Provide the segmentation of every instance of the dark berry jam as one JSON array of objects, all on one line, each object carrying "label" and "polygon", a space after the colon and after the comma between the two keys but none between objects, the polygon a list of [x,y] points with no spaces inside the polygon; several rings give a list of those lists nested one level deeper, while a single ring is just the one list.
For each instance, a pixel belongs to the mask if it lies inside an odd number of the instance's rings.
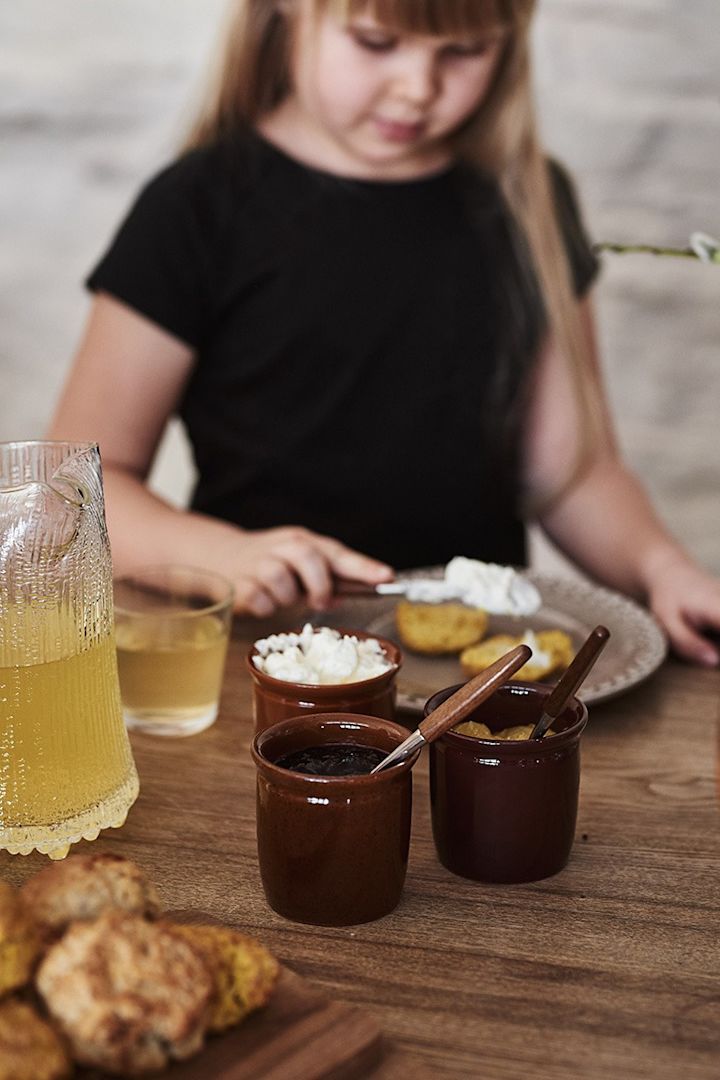
[{"label": "dark berry jam", "polygon": [[387,752],[368,746],[346,743],[341,744],[325,744],[291,752],[276,760],[274,764],[282,768],[305,774],[324,776],[353,776],[369,774],[376,765],[387,756]]}]

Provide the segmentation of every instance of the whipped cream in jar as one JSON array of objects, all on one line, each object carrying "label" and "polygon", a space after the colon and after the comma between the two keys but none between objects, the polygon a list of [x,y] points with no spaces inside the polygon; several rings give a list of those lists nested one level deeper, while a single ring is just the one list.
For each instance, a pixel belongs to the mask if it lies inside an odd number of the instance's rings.
[{"label": "whipped cream in jar", "polygon": [[253,684],[253,702],[256,733],[281,720],[310,713],[344,712],[395,720],[396,678],[402,660],[400,650],[390,641],[358,631],[306,625],[298,632],[274,634],[257,640],[249,651],[247,665]]},{"label": "whipped cream in jar", "polygon": [[362,681],[381,675],[393,666],[378,638],[360,637],[355,634],[345,634],[328,627],[315,628],[307,622],[300,633],[281,633],[256,641],[253,662],[258,670],[282,680],[312,685],[336,685]]}]

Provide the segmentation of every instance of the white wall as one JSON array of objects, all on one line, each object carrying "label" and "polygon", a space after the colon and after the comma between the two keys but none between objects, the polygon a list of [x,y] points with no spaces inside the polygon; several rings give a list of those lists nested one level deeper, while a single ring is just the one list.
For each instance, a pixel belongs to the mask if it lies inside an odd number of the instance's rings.
[{"label": "white wall", "polygon": [[[140,182],[171,155],[205,66],[225,0],[0,0],[0,438],[38,437],[43,432],[80,333],[88,304],[80,281],[102,250]],[[538,83],[548,145],[573,168],[581,186],[590,230],[596,238],[683,244],[694,228],[720,235],[720,79],[717,60],[720,19],[719,0],[543,0],[537,27]],[[715,541],[719,476],[716,416],[720,399],[720,268],[626,256],[606,258],[606,270],[597,292],[605,370],[625,452],[655,497],[664,518],[698,556],[720,573],[720,548]],[[185,448],[176,435],[165,447],[155,480],[160,489],[182,499],[189,477]]]}]

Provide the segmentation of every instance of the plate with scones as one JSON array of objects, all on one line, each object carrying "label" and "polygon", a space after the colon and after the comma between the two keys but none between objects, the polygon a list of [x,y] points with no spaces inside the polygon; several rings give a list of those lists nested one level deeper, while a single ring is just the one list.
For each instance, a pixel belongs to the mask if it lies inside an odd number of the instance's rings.
[{"label": "plate with scones", "polygon": [[[665,635],[651,614],[635,602],[613,591],[582,580],[563,578],[529,570],[519,572],[523,580],[536,588],[540,595],[540,605],[532,614],[512,615],[491,613],[456,601],[417,602],[410,588],[408,597],[363,603],[363,629],[396,642],[403,651],[403,664],[398,677],[398,708],[412,712],[421,712],[427,699],[437,690],[466,680],[479,673],[514,646],[524,642],[533,649],[533,657],[514,677],[520,680],[552,685],[560,676],[595,625],[604,624],[610,631],[610,641],[578,694],[587,703],[604,701],[628,690],[652,674],[664,660],[668,648]],[[401,581],[443,579],[444,567],[434,567],[403,573]]]},{"label": "plate with scones", "polygon": [[353,1007],[332,1000],[283,965],[259,940],[200,912],[164,912],[156,888],[137,864],[117,854],[94,852],[47,864],[18,888],[0,880],[0,1080],[104,1080],[111,1077],[154,1075],[174,1080],[244,1080],[272,1075],[302,1075],[309,1056],[323,1075],[341,1069],[343,1076],[365,1076],[367,1063],[383,1056],[383,1036],[373,1019]]}]

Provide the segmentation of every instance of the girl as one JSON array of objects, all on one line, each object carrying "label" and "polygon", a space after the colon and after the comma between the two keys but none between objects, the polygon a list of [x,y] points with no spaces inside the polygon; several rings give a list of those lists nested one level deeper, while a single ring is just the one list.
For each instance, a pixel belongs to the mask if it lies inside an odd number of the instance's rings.
[{"label": "girl", "polygon": [[[534,0],[236,0],[220,72],[181,157],[145,188],[89,282],[96,295],[87,331],[53,426],[53,436],[98,439],[103,454],[114,559],[117,569],[159,560],[218,567],[235,582],[239,610],[262,616],[300,599],[326,607],[336,578],[379,583],[397,568],[442,563],[457,553],[510,564],[526,561],[524,523],[531,515],[586,572],[647,602],[682,655],[710,665],[719,655],[701,629],[720,626],[720,585],[694,564],[665,531],[617,451],[599,378],[588,291],[596,270],[565,172],[545,158],[535,130],[527,45]],[[175,410],[184,418],[200,475],[190,512],[176,511],[149,493],[143,483],[166,420]]]}]

